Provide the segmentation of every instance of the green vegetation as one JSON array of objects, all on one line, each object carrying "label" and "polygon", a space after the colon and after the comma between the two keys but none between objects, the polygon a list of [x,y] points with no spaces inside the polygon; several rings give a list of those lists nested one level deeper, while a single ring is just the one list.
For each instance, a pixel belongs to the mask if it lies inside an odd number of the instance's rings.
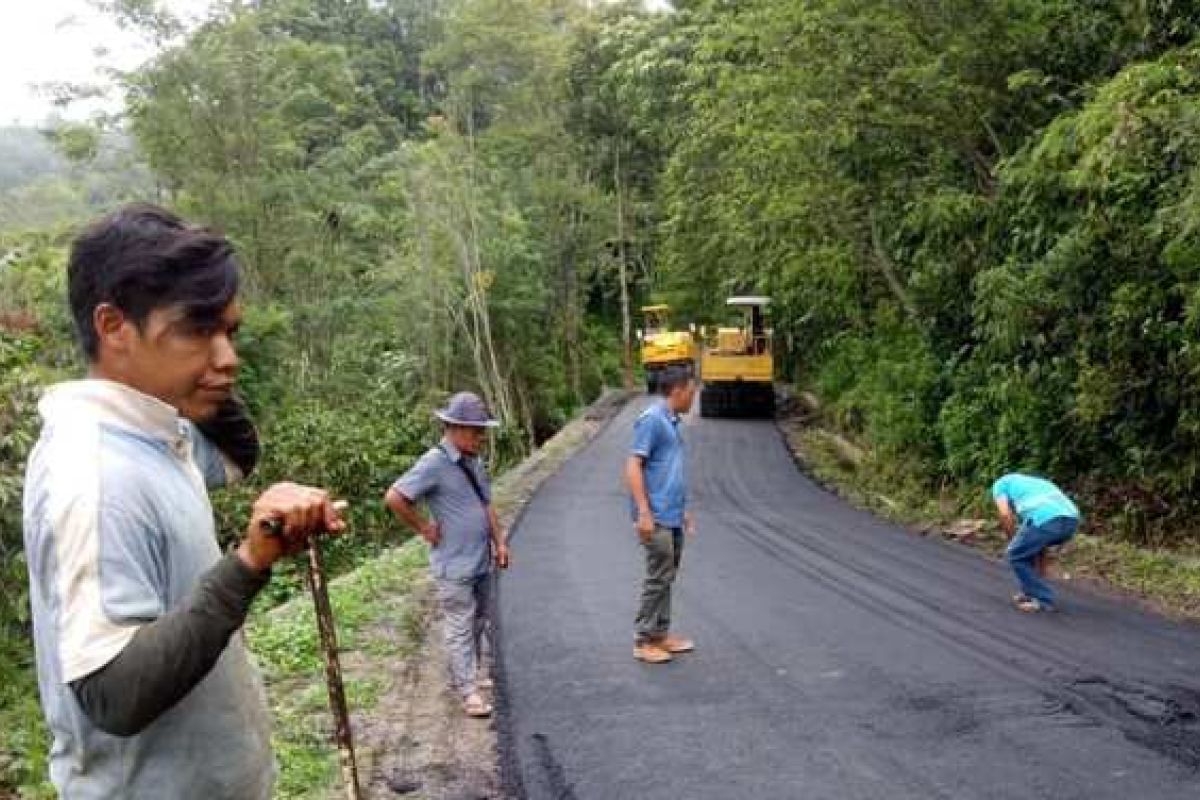
[{"label": "green vegetation", "polygon": [[[23,788],[28,797],[53,797],[45,778],[45,755],[50,741],[44,728],[34,672],[34,655],[28,635],[29,613],[26,567],[21,538],[21,504],[24,459],[37,434],[35,406],[41,386],[62,376],[72,357],[70,341],[63,334],[67,325],[62,295],[64,283],[61,267],[62,251],[51,237],[40,235],[13,239],[0,236],[0,580],[5,588],[0,594],[0,732],[0,793],[9,786]],[[36,320],[26,309],[43,308],[46,316]]]},{"label": "green vegetation", "polygon": [[[280,769],[277,793],[278,798],[309,798],[321,795],[321,788],[333,785],[338,778],[336,753],[330,745],[332,726],[324,681],[324,669],[311,600],[301,595],[273,610],[260,601],[247,628],[248,641],[266,675],[274,722],[274,746]],[[339,647],[345,665],[353,653],[393,664],[411,654],[421,643],[424,630],[424,608],[419,591],[427,563],[425,544],[414,539],[404,546],[391,549],[330,584],[330,597],[338,627]],[[370,712],[383,689],[382,680],[393,673],[382,670],[375,679],[346,674],[347,703],[358,714]]]},{"label": "green vegetation", "polygon": [[1078,577],[1099,579],[1105,583],[1146,599],[1159,608],[1176,615],[1194,620],[1200,619],[1200,554],[1194,546],[1182,551],[1176,548],[1170,550],[1142,548],[1129,543],[1096,536],[1079,536],[1061,557],[1060,572]]},{"label": "green vegetation", "polygon": [[[820,393],[837,428],[865,443],[881,477],[901,477],[906,493],[963,510],[983,502],[981,488],[1003,469],[1050,473],[1082,497],[1091,529],[1136,545],[1179,547],[1195,538],[1200,475],[1200,348],[1200,13],[1182,0],[1142,1],[678,0],[672,13],[646,13],[639,4],[549,0],[218,0],[206,22],[188,31],[148,0],[118,0],[103,5],[162,49],[150,63],[116,77],[127,93],[125,113],[93,125],[49,125],[45,134],[0,128],[0,567],[7,591],[0,597],[1,788],[38,785],[45,743],[33,713],[20,535],[21,468],[35,432],[38,388],[79,371],[62,306],[62,267],[68,227],[128,199],[154,200],[226,230],[239,246],[247,272],[243,387],[262,427],[267,456],[252,484],[216,498],[223,535],[235,537],[255,490],[284,476],[325,485],[351,501],[355,536],[330,548],[330,566],[346,572],[395,543],[378,496],[432,438],[429,410],[455,388],[480,390],[506,422],[493,450],[497,469],[515,463],[621,372],[630,338],[630,308],[654,295],[701,323],[717,321],[730,291],[771,293],[784,374]],[[273,583],[266,603],[286,601],[301,583],[295,568]],[[1137,574],[1161,580],[1148,561]]]},{"label": "green vegetation", "polygon": [[826,399],[840,428],[871,443],[873,453],[919,477],[927,493],[948,482],[979,492],[1002,471],[1019,468],[1051,474],[1081,495],[1092,523],[1137,543],[1175,543],[1195,534],[1198,488],[1196,324],[1200,284],[1196,197],[1200,165],[1197,12],[1189,3],[1077,3],[1060,0],[931,3],[848,0],[716,2],[680,2],[678,14],[608,22],[585,44],[583,97],[618,97],[591,139],[615,136],[661,166],[645,190],[655,212],[655,278],[678,305],[711,320],[728,291],[754,289],[776,297],[775,333],[787,347],[785,372]]},{"label": "green vegetation", "polygon": [[[977,491],[948,481],[932,489],[926,477],[912,473],[900,463],[859,446],[825,427],[818,418],[791,419],[782,424],[791,448],[811,476],[852,503],[916,531],[953,538],[1001,558],[1008,543],[989,505],[981,500]],[[1093,525],[1090,532],[1079,535],[1057,555],[1055,573],[1064,580],[1096,580],[1102,588],[1118,590],[1172,616],[1200,622],[1200,546],[1192,542],[1162,546],[1140,544],[1111,537],[1102,525]]]}]

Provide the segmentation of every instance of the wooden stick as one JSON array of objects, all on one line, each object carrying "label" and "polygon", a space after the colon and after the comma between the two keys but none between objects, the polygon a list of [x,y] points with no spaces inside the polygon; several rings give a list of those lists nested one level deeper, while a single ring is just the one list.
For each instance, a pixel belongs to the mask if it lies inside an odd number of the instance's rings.
[{"label": "wooden stick", "polygon": [[[334,737],[338,749],[343,781],[348,800],[362,800],[349,715],[338,653],[336,630],[318,536],[314,535],[309,538],[306,578],[313,602],[325,663],[326,684],[335,724]],[[282,520],[272,519],[261,523],[274,535],[282,535]],[[349,507],[347,502],[339,501],[333,505],[340,512]]]},{"label": "wooden stick", "polygon": [[359,783],[349,715],[340,665],[335,625],[327,587],[319,541],[315,536],[310,539],[308,550],[307,580],[313,599],[317,622],[324,654],[326,679],[330,705],[335,721],[335,740],[339,753],[343,781],[348,800],[361,800],[361,789]]}]

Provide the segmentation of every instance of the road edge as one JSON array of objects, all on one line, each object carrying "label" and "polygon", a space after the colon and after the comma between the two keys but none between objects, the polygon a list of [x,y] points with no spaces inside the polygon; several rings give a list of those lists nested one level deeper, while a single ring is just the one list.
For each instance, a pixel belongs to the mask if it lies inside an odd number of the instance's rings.
[{"label": "road edge", "polygon": [[[888,498],[879,494],[879,503],[868,500],[853,487],[819,474],[819,466],[805,454],[800,437],[804,429],[818,432],[828,437],[841,458],[864,457],[861,448],[821,422],[819,408],[797,409],[786,403],[773,422],[784,447],[797,470],[818,487],[846,503],[914,536],[925,538],[933,537],[947,544],[969,550],[988,560],[1003,561],[1004,540],[996,523],[991,520],[959,519],[955,521],[922,516],[919,520],[903,518],[892,513]],[[1179,570],[1190,560],[1187,554],[1146,550],[1119,542],[1113,543],[1103,537],[1080,535],[1057,559],[1058,579],[1076,590],[1133,606],[1142,611],[1185,624],[1200,624],[1200,606],[1193,593],[1189,599],[1166,592],[1128,585],[1118,577],[1097,571],[1090,561],[1096,556],[1080,551],[1093,551],[1102,544],[1121,551],[1114,560],[1126,559],[1132,564],[1138,559],[1168,558]],[[1191,575],[1200,567],[1191,567]]]},{"label": "road edge", "polygon": [[[526,478],[530,483],[513,503],[500,511],[502,524],[508,529],[510,541],[515,541],[527,509],[543,488],[547,480],[555,474],[570,460],[584,451],[607,430],[620,413],[639,393],[631,391],[611,390],[606,392],[511,473],[515,484]],[[505,800],[524,800],[526,794],[515,746],[515,725],[507,689],[507,675],[502,643],[505,622],[499,612],[503,577],[496,582],[492,596],[494,625],[493,640],[496,685],[494,727],[496,738],[495,760],[501,796]],[[553,452],[555,441],[566,443],[560,452]],[[569,795],[562,800],[573,800]],[[513,556],[519,558],[519,549]]]}]

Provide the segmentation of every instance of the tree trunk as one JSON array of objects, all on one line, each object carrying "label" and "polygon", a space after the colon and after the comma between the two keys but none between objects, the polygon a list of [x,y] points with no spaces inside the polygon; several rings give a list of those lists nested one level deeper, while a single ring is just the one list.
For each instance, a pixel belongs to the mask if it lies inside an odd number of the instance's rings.
[{"label": "tree trunk", "polygon": [[617,220],[617,254],[619,273],[621,314],[622,318],[622,351],[624,378],[624,388],[628,391],[633,390],[632,345],[630,303],[627,270],[623,192],[623,181],[620,156],[621,143],[618,139],[614,156],[614,182],[616,190]]},{"label": "tree trunk", "polygon": [[483,270],[479,242],[479,234],[476,216],[474,170],[474,149],[473,130],[468,135],[468,144],[471,151],[468,184],[467,220],[470,233],[470,258],[472,266],[468,290],[474,309],[479,332],[479,339],[493,383],[494,408],[503,421],[511,422],[515,417],[507,384],[499,364],[491,328],[490,312],[485,288],[481,285],[479,277]]},{"label": "tree trunk", "polygon": [[569,384],[576,403],[584,403],[581,373],[580,306],[576,243],[578,223],[578,209],[573,209],[571,213],[563,265],[564,272],[564,343],[566,366]]}]

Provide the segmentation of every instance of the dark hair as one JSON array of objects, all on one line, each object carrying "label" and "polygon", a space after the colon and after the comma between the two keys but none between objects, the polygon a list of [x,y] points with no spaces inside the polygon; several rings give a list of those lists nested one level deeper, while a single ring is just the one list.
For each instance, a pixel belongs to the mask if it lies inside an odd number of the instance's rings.
[{"label": "dark hair", "polygon": [[240,272],[232,244],[223,236],[209,229],[193,226],[167,210],[146,203],[126,206],[92,224],[73,241],[68,266],[68,294],[70,309],[79,343],[89,361],[97,359],[99,343],[93,320],[94,309],[104,302],[116,306],[141,329],[153,310],[181,305],[189,322],[202,326],[216,323],[238,292]]},{"label": "dark hair", "polygon": [[664,396],[668,396],[677,388],[687,385],[694,377],[693,371],[690,367],[682,365],[671,365],[661,370],[656,377],[657,386],[660,393]]}]

